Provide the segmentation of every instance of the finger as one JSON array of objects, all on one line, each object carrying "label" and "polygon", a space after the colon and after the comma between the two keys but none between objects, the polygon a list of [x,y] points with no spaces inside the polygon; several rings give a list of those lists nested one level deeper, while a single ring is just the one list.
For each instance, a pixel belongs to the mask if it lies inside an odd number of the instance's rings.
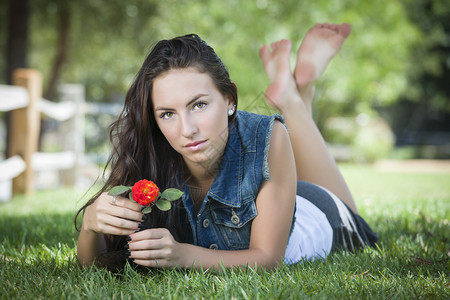
[{"label": "finger", "polygon": [[171,235],[167,228],[151,228],[134,233],[130,236],[133,242],[144,240],[148,240],[153,239],[153,240],[165,238],[164,237],[172,236]]},{"label": "finger", "polygon": [[143,222],[143,214],[139,211],[137,212],[133,210],[127,209],[129,208],[119,207],[110,207],[107,213],[113,216],[138,222]]},{"label": "finger", "polygon": [[107,214],[122,218],[133,220],[139,222],[143,221],[141,220],[143,215],[140,209],[140,205],[126,198],[117,196],[114,203],[112,201],[114,197],[105,193],[103,193],[97,201],[99,202],[98,209],[103,212]]},{"label": "finger", "polygon": [[103,233],[104,234],[108,234],[121,236],[125,236],[129,235],[135,231],[134,229],[129,230],[131,229],[122,228],[107,224],[103,223],[101,224],[99,224],[99,232]]},{"label": "finger", "polygon": [[[128,198],[119,196],[114,196],[110,195],[105,192],[100,197],[104,202],[108,202],[111,206],[115,206],[127,208],[131,210],[137,211],[141,211],[141,206],[137,202],[133,201]],[[115,199],[115,201],[112,200]]]},{"label": "finger", "polygon": [[[117,196],[116,199],[116,206],[123,207],[132,210],[141,212],[141,205],[136,202],[131,200],[128,198]],[[110,197],[112,197],[111,195]]]},{"label": "finger", "polygon": [[163,259],[154,259],[150,260],[140,259],[133,259],[133,262],[139,265],[145,266],[146,267],[157,268],[168,267],[169,265],[167,261]]},{"label": "finger", "polygon": [[153,260],[157,259],[161,260],[165,259],[166,255],[164,255],[163,250],[141,250],[137,251],[130,251],[130,258],[132,258],[135,260],[139,259],[140,260]]},{"label": "finger", "polygon": [[109,214],[99,214],[97,218],[98,218],[98,222],[100,228],[101,224],[123,229],[128,230],[128,231],[132,230],[134,231],[130,233],[132,233],[137,230],[140,223],[140,220],[132,220],[125,218],[120,217]]},{"label": "finger", "polygon": [[105,205],[103,203],[98,205],[97,204],[96,214],[101,215],[111,216],[117,218],[115,217],[131,220],[137,222],[142,222],[143,220],[143,214],[127,208],[110,205],[109,204]]},{"label": "finger", "polygon": [[142,231],[136,232],[130,235],[131,240],[128,242],[130,251],[133,250],[139,251],[140,250],[159,250],[164,248],[169,249],[173,243],[174,239],[168,230],[163,228],[158,228],[154,229],[147,229]]},{"label": "finger", "polygon": [[147,239],[143,240],[135,241],[132,240],[128,242],[130,252],[131,251],[135,251],[152,250],[159,250],[163,249],[168,246],[170,245],[163,240],[165,239]]},{"label": "finger", "polygon": [[130,257],[133,261],[134,263],[145,266],[150,267],[163,267],[174,266],[173,262],[169,259],[160,251],[152,251],[149,250],[145,251],[134,251],[130,253]]}]

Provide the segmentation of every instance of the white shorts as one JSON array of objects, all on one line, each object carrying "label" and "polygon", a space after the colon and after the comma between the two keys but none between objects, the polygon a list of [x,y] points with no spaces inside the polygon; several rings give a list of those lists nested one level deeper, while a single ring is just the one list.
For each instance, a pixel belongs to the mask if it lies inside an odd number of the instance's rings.
[{"label": "white shorts", "polygon": [[302,197],[297,195],[296,198],[296,206],[294,227],[289,239],[285,254],[285,262],[288,264],[296,263],[303,259],[312,260],[316,258],[325,258],[330,252],[332,247],[333,237],[333,230],[326,216],[322,211],[309,201]]}]

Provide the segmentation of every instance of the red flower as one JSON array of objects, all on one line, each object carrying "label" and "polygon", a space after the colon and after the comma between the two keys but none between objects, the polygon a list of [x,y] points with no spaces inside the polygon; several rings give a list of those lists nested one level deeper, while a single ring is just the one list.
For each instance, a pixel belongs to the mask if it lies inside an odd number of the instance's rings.
[{"label": "red flower", "polygon": [[144,206],[148,206],[148,205],[156,200],[159,194],[159,189],[155,183],[154,182],[143,179],[135,183],[133,187],[132,188],[132,196],[135,201]]}]

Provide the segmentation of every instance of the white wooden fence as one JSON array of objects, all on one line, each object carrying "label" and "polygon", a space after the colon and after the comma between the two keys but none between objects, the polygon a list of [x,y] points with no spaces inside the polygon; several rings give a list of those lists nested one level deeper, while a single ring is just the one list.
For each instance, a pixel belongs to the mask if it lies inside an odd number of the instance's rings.
[{"label": "white wooden fence", "polygon": [[[85,114],[98,114],[106,111],[102,105],[86,104],[84,86],[79,84],[65,84],[60,86],[59,94],[61,98],[59,104],[42,98],[42,76],[37,70],[19,69],[14,72],[13,78],[14,86],[0,85],[0,111],[9,111],[11,115],[11,129],[8,158],[0,161],[0,202],[9,200],[14,194],[32,194],[35,187],[35,172],[44,171],[61,171],[61,177],[63,185],[76,185],[84,162],[85,143],[84,134],[84,122]],[[41,116],[59,121],[59,133],[62,138],[61,147],[61,152],[46,153],[37,151]],[[105,113],[116,115],[120,110],[118,106],[108,107],[110,111]]]}]

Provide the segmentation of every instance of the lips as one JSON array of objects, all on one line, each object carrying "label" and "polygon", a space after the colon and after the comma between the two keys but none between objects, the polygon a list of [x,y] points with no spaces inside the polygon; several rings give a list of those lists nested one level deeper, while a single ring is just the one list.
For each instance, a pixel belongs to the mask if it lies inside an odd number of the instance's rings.
[{"label": "lips", "polygon": [[184,147],[190,150],[195,151],[200,149],[206,142],[206,140],[201,140],[203,141],[198,141],[191,143],[185,145]]}]

